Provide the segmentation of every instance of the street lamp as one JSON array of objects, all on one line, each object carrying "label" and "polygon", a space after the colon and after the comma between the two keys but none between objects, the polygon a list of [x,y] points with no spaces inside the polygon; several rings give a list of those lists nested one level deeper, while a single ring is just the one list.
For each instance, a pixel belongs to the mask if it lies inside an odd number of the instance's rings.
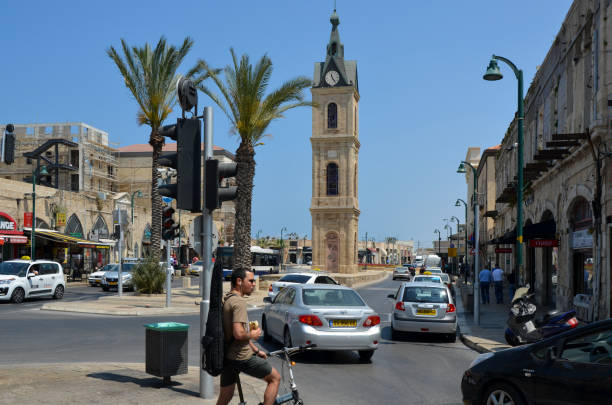
[{"label": "street lamp", "polygon": [[132,229],[130,233],[131,235],[131,239],[132,253],[133,255],[135,251],[134,248],[134,229],[135,231],[134,222],[134,199],[136,195],[138,198],[142,198],[143,196],[142,192],[139,190],[134,191],[136,192],[131,193],[131,225]]},{"label": "street lamp", "polygon": [[465,207],[465,225],[464,230],[465,234],[465,254],[464,258],[465,268],[465,272],[464,276],[465,282],[467,285],[468,273],[467,261],[468,259],[468,250],[467,245],[468,247],[467,228],[467,204],[464,200],[460,199],[457,199],[455,206],[459,207],[462,203]]},{"label": "street lamp", "polygon": [[440,256],[440,247],[441,237],[440,230],[436,229],[433,232],[438,234],[438,256]]},{"label": "street lamp", "polygon": [[32,171],[32,182],[33,186],[32,199],[33,206],[32,211],[31,239],[31,254],[30,260],[35,262],[35,246],[36,212],[36,187],[37,177],[44,176],[49,174],[47,171],[46,166],[40,166],[40,160],[41,159],[37,158],[37,164],[36,168]]},{"label": "street lamp", "polygon": [[[453,220],[457,222],[457,240],[459,240],[459,227],[460,223],[459,219],[455,216],[451,216],[450,220],[453,221]],[[453,265],[457,264],[458,266],[458,254],[456,255],[457,259],[453,261]],[[453,268],[454,272],[457,273],[457,268]]]},{"label": "street lamp", "polygon": [[523,194],[523,147],[524,109],[523,86],[523,72],[519,69],[509,60],[500,56],[493,55],[483,79],[490,81],[494,81],[502,79],[503,77],[497,64],[497,60],[504,62],[513,70],[518,82],[518,127],[517,178],[517,201],[516,205],[517,211],[517,222],[516,259],[516,264],[515,268],[520,278],[522,273],[522,254],[523,232],[523,214],[522,210]]},{"label": "street lamp", "polygon": [[462,160],[457,170],[457,173],[466,173],[465,165],[468,165],[472,169],[473,179],[473,193],[472,200],[474,208],[474,285],[474,319],[476,324],[479,325],[480,316],[479,311],[480,304],[479,289],[479,279],[477,274],[479,265],[479,211],[477,193],[477,171],[475,167],[468,162]]}]

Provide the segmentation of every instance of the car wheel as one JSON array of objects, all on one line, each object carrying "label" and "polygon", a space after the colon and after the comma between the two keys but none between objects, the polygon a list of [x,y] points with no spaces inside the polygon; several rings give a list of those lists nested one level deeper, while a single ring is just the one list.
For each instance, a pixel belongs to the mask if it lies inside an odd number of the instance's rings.
[{"label": "car wheel", "polygon": [[283,336],[283,345],[288,348],[293,347],[291,335],[288,327],[285,327],[284,333]]},{"label": "car wheel", "polygon": [[483,397],[482,405],[526,405],[520,394],[515,388],[505,383],[494,383],[485,391],[485,395]]},{"label": "car wheel", "polygon": [[361,361],[364,362],[370,362],[373,356],[374,352],[374,350],[359,350],[358,353]]},{"label": "car wheel", "polygon": [[61,285],[57,285],[53,296],[54,299],[62,299],[64,295],[64,287]]},{"label": "car wheel", "polygon": [[271,341],[271,337],[268,332],[267,323],[265,316],[262,316],[262,323],[263,339],[266,343],[267,342]]},{"label": "car wheel", "polygon": [[25,297],[25,293],[23,289],[21,288],[16,288],[13,292],[11,296],[11,302],[18,304],[22,303],[23,302]]}]

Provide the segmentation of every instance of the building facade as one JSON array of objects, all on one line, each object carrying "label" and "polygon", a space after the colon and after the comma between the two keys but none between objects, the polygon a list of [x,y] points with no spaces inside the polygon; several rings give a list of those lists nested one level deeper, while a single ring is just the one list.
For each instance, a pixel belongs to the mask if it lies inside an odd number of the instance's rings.
[{"label": "building facade", "polygon": [[332,272],[353,273],[358,272],[358,222],[360,213],[358,202],[358,155],[360,146],[358,129],[359,111],[359,94],[356,61],[344,60],[344,47],[340,40],[338,28],[339,18],[335,10],[330,19],[332,28],[325,61],[315,63],[312,99],[316,106],[312,110],[312,198],[310,210],[312,219],[312,256],[313,266]]}]

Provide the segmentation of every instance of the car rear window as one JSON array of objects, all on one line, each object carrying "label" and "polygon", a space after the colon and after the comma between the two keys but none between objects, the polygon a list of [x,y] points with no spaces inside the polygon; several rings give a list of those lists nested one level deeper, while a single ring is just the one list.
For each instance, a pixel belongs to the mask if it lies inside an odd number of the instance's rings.
[{"label": "car rear window", "polygon": [[449,301],[446,289],[433,287],[405,287],[403,301],[406,302],[437,303],[448,303]]},{"label": "car rear window", "polygon": [[305,305],[322,306],[339,306],[344,307],[365,306],[365,304],[358,294],[351,290],[331,289],[304,289],[302,292],[302,300]]},{"label": "car rear window", "polygon": [[311,277],[312,276],[306,275],[289,274],[284,276],[279,279],[279,281],[284,282],[300,283],[302,284],[307,282]]}]

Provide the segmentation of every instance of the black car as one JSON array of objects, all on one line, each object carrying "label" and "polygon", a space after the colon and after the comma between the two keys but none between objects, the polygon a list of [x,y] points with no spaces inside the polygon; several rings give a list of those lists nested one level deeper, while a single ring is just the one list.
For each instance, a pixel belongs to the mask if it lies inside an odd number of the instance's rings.
[{"label": "black car", "polygon": [[461,386],[464,405],[496,404],[514,405],[537,404],[599,404],[610,403],[612,396],[612,318],[577,328],[533,344],[491,353],[482,354],[477,357],[463,375]]}]

